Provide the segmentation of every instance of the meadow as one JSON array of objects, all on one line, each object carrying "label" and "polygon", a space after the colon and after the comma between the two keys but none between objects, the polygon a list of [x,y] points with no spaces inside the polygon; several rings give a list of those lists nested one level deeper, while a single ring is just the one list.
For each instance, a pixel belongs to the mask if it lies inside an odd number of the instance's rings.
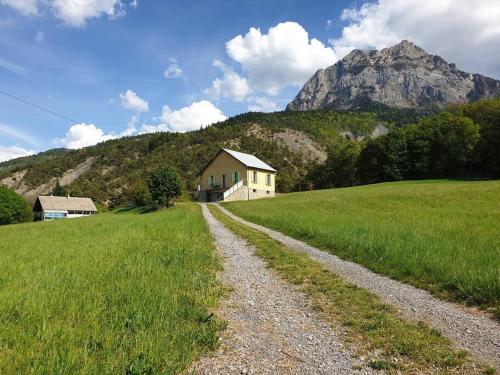
[{"label": "meadow", "polygon": [[149,214],[127,213],[109,213],[87,218],[13,225],[0,228],[0,374],[51,374],[114,374],[177,373],[183,369],[198,355],[216,347],[222,324],[211,317],[210,310],[216,306],[221,290],[215,274],[220,268],[209,233],[198,206],[191,204],[183,204],[174,208]]},{"label": "meadow", "polygon": [[227,209],[247,220],[267,226],[331,252],[342,258],[362,264],[377,272],[428,290],[439,296],[480,306],[500,315],[500,181],[485,181],[471,182],[434,180],[430,181],[397,182],[346,188],[288,194],[274,199],[223,204]]},{"label": "meadow", "polygon": [[[411,374],[434,373],[444,374],[449,373],[478,373],[478,368],[474,369],[470,360],[466,352],[453,349],[452,344],[436,330],[430,327],[424,322],[412,322],[404,320],[395,308],[382,302],[378,297],[366,290],[345,282],[342,278],[325,269],[324,265],[310,258],[307,254],[295,252],[263,233],[250,228],[233,220],[212,205],[208,208],[216,218],[237,235],[255,247],[255,254],[263,259],[269,267],[288,282],[300,287],[308,298],[314,309],[322,313],[322,317],[337,330],[339,326],[343,327],[341,335],[342,339],[359,356],[364,356],[370,367],[392,373],[406,373]],[[485,373],[493,370],[490,366],[480,365]]]}]

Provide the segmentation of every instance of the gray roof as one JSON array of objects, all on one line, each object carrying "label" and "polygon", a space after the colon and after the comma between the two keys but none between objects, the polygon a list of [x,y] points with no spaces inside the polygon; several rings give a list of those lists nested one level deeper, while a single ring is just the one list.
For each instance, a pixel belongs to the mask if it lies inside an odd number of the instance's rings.
[{"label": "gray roof", "polygon": [[43,210],[71,211],[89,211],[96,212],[97,210],[93,202],[90,198],[74,197],[47,196],[46,196],[39,196],[38,199]]},{"label": "gray roof", "polygon": [[264,162],[253,155],[235,151],[227,149],[222,149],[228,153],[239,161],[247,167],[276,172],[276,170]]}]

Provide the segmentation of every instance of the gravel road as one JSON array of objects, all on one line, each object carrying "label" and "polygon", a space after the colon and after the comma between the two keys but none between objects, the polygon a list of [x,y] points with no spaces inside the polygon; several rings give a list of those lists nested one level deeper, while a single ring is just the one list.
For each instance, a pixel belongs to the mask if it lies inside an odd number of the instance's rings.
[{"label": "gravel road", "polygon": [[202,205],[204,216],[215,239],[219,254],[224,261],[224,270],[220,276],[223,283],[232,289],[230,296],[222,301],[217,316],[229,322],[227,329],[223,332],[221,346],[212,356],[202,358],[193,365],[187,373],[208,374],[369,374],[373,371],[352,357],[348,349],[343,346],[331,326],[322,320],[319,315],[308,306],[306,298],[298,289],[286,283],[267,269],[264,262],[253,254],[255,249],[236,236],[213,217],[206,205]]},{"label": "gravel road", "polygon": [[384,301],[395,306],[404,316],[413,320],[423,320],[439,330],[455,344],[457,348],[466,349],[474,357],[500,369],[500,324],[481,312],[435,298],[428,292],[377,274],[357,264],[342,260],[336,256],[320,250],[305,243],[263,226],[249,222],[233,214],[222,207],[218,206],[222,211],[233,219],[241,223],[265,233],[274,239],[294,250],[306,253],[313,259],[322,263],[330,270],[351,283],[368,290],[377,295]]}]

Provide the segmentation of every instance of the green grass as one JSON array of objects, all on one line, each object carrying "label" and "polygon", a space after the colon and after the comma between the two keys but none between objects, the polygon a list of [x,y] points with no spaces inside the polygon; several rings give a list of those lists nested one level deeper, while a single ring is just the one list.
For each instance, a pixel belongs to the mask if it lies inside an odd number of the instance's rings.
[{"label": "green grass", "polygon": [[188,204],[144,215],[130,213],[115,214],[111,213],[88,218],[0,227],[0,374],[116,374],[177,373],[184,368],[199,354],[215,347],[218,341],[217,334],[222,327],[221,323],[209,317],[210,311],[216,304],[221,291],[215,276],[220,268],[207,227],[198,206]]},{"label": "green grass", "polygon": [[472,182],[441,181],[387,183],[367,186],[290,194],[270,200],[228,203],[224,205],[232,212],[246,219],[275,229],[329,251],[343,258],[362,264],[375,271],[429,290],[443,297],[455,299],[488,308],[500,315],[500,181]]},{"label": "green grass", "polygon": [[392,372],[403,371],[407,373],[446,373],[450,372],[469,373],[478,372],[467,360],[467,352],[453,350],[449,341],[438,332],[424,323],[411,323],[401,319],[394,308],[381,302],[379,298],[365,290],[347,283],[341,278],[326,269],[318,262],[311,260],[306,254],[295,252],[264,234],[236,222],[225,215],[214,206],[210,206],[211,212],[230,229],[239,236],[245,239],[256,248],[256,255],[264,259],[269,267],[274,270],[287,281],[301,286],[316,308],[322,312],[325,319],[335,327],[342,325],[346,331],[346,338],[357,350],[358,354],[366,357],[371,367]]}]

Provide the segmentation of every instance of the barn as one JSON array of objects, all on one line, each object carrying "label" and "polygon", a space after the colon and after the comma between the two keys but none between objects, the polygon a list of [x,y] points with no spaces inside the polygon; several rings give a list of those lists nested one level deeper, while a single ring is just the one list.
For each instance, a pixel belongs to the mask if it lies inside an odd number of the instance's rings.
[{"label": "barn", "polygon": [[88,216],[97,213],[97,209],[91,198],[77,197],[70,197],[69,195],[65,197],[57,196],[39,196],[37,199],[33,208],[34,216],[34,220],[49,220],[67,218],[72,218]]}]

